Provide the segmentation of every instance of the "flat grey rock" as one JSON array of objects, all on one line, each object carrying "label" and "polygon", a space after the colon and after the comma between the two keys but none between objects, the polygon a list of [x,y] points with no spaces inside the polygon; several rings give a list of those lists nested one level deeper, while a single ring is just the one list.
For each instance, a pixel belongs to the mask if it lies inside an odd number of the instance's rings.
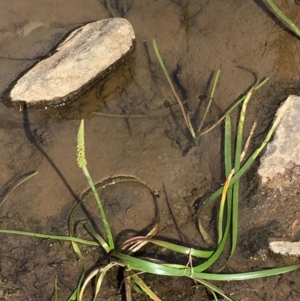
[{"label": "flat grey rock", "polygon": [[263,184],[264,183],[279,173],[283,173],[287,164],[292,163],[299,165],[300,163],[300,124],[299,120],[300,112],[300,97],[292,95],[291,94],[278,110],[276,114],[282,114],[282,119],[277,129],[276,129],[273,141],[268,144],[265,154],[261,157],[261,164],[258,170],[258,172],[262,179]]},{"label": "flat grey rock", "polygon": [[51,56],[47,57],[36,64],[15,82],[8,94],[8,98],[12,103],[17,104],[21,102],[31,105],[45,106],[53,104],[59,104],[71,101],[75,99],[111,70],[115,66],[123,61],[133,48],[135,36],[132,26],[127,20],[120,18],[111,18],[87,24],[74,30],[63,40],[58,45]]}]

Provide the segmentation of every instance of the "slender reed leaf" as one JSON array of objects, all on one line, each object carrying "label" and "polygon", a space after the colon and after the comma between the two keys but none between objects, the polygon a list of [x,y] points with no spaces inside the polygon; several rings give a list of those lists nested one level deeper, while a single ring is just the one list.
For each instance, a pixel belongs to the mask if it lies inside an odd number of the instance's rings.
[{"label": "slender reed leaf", "polygon": [[201,269],[202,271],[197,270],[197,267],[193,268],[182,267],[178,268],[172,267],[166,265],[154,263],[152,262],[117,252],[113,252],[112,255],[120,260],[119,264],[125,266],[130,269],[147,273],[160,275],[167,276],[184,276],[197,279],[211,280],[222,281],[239,281],[277,275],[284,273],[290,272],[296,270],[300,268],[300,264],[293,265],[279,268],[275,268],[259,271],[247,272],[243,273],[227,274],[221,274],[207,273],[201,272],[206,269]]},{"label": "slender reed leaf", "polygon": [[[199,135],[201,136],[206,134],[208,133],[216,127],[224,120],[226,116],[232,112],[239,104],[245,100],[246,96],[245,94],[244,96],[237,100],[224,114],[218,121],[211,126],[206,127]],[[262,87],[262,86],[268,82],[269,78],[266,78],[254,87],[254,89],[255,91]]]},{"label": "slender reed leaf", "polygon": [[[238,172],[240,168],[241,160],[242,149],[243,131],[246,114],[247,106],[249,102],[255,87],[255,84],[249,91],[246,95],[246,97],[243,103],[240,115],[237,132],[236,144],[235,155],[235,161],[234,168],[235,172]],[[238,179],[233,185],[232,196],[232,238],[231,257],[236,249],[238,234],[238,218],[239,196],[239,190],[240,184]]]},{"label": "slender reed leaf", "polygon": [[[193,268],[193,271],[196,272],[201,272],[208,269],[209,268],[213,265],[220,256],[222,253],[227,242],[228,237],[230,228],[230,222],[227,220],[224,232],[222,239],[219,244],[217,249],[210,258],[209,258],[203,263]],[[231,211],[230,214],[227,216],[231,217]]]},{"label": "slender reed leaf", "polygon": [[189,255],[199,258],[208,258],[213,255],[213,251],[198,250],[198,249],[191,248],[175,244],[165,241],[155,239],[151,238],[141,237],[136,237],[132,239],[130,239],[123,244],[125,246],[129,243],[135,243],[135,241],[145,241],[152,244],[159,246],[165,249],[173,251],[180,254]]},{"label": "slender reed leaf", "polygon": [[191,278],[195,281],[202,284],[203,285],[210,290],[213,295],[215,300],[219,300],[216,295],[216,293],[223,297],[226,300],[231,301],[235,301],[235,299],[228,297],[221,289],[209,282],[205,280],[201,279]]},{"label": "slender reed leaf", "polygon": [[206,109],[203,117],[200,123],[196,133],[196,138],[195,136],[194,142],[195,146],[198,146],[199,139],[201,131],[203,124],[206,119],[208,112],[211,106],[212,102],[214,98],[216,88],[219,78],[221,70],[219,68],[214,77],[212,90],[211,93]]},{"label": "slender reed leaf", "polygon": [[[229,184],[232,177],[234,173],[234,169],[232,169],[228,176],[224,185],[221,199],[220,206],[218,224],[218,243],[219,245],[223,237],[223,221],[225,202],[226,201],[228,194]],[[230,223],[230,220],[227,219],[226,223]]]},{"label": "slender reed leaf", "polygon": [[[224,153],[225,169],[225,173],[227,178],[227,180],[233,169],[232,164],[232,150],[231,143],[232,145],[231,134],[231,119],[230,114],[227,114],[225,120],[225,127],[224,148]],[[227,218],[226,223],[229,223],[229,228],[231,223],[232,209],[232,187],[229,186],[227,190]]]},{"label": "slender reed leaf", "polygon": [[284,14],[275,4],[272,0],[266,0],[266,1],[275,13],[284,24],[288,26],[299,38],[300,36],[300,29]]},{"label": "slender reed leaf", "polygon": [[95,230],[89,223],[85,222],[84,225],[84,226],[90,234],[91,235],[98,241],[100,247],[101,245],[102,247],[106,252],[108,254],[111,250],[107,243],[106,242],[102,237],[102,236],[98,234]]},{"label": "slender reed leaf", "polygon": [[224,145],[224,154],[225,168],[225,172],[227,178],[232,169],[232,153],[231,146],[232,142],[231,141],[231,118],[229,113],[225,118],[225,126]]},{"label": "slender reed leaf", "polygon": [[[235,174],[232,178],[230,184],[231,185],[233,184],[240,179],[240,178],[250,167],[270,140],[273,134],[280,122],[282,118],[282,113],[277,115],[269,131],[259,148],[256,149],[248,159],[242,166]],[[222,194],[223,187],[222,187],[215,192],[207,199],[203,202],[203,205],[206,206],[216,199],[216,198]]]},{"label": "slender reed leaf", "polygon": [[130,278],[132,278],[132,279],[143,291],[144,292],[152,299],[150,300],[159,301],[163,301],[149,288],[151,287],[147,286],[145,282],[136,274],[132,272],[129,274],[131,274]]},{"label": "slender reed leaf", "polygon": [[180,108],[186,124],[188,128],[193,139],[197,138],[196,137],[196,135],[192,125],[190,121],[189,117],[186,113],[181,100],[180,99],[173,85],[165,66],[163,61],[160,55],[155,39],[153,39],[153,47],[155,51],[157,57],[163,71],[169,84],[175,98]]},{"label": "slender reed leaf", "polygon": [[35,171],[21,178],[21,180],[15,185],[10,189],[8,191],[2,199],[0,199],[0,207],[2,206],[12,192],[18,187],[26,181],[33,177],[34,176],[38,174],[38,171]]},{"label": "slender reed leaf", "polygon": [[78,301],[80,300],[79,297],[81,287],[85,277],[85,271],[82,273],[81,274],[76,287],[72,294],[68,299],[68,301]]},{"label": "slender reed leaf", "polygon": [[95,301],[98,294],[99,294],[102,283],[105,275],[112,267],[120,265],[116,262],[112,262],[102,268],[97,268],[92,271],[87,277],[83,283],[81,287],[79,296],[78,301],[79,301],[83,300],[83,296],[86,288],[88,284],[90,284],[93,278],[99,276],[97,280],[96,281],[95,293],[94,296],[93,301]]},{"label": "slender reed leaf", "polygon": [[96,242],[83,239],[75,237],[70,236],[56,235],[46,234],[31,232],[23,231],[8,229],[0,229],[0,233],[2,233],[18,235],[33,237],[45,239],[50,239],[62,241],[76,242],[79,243],[94,246],[98,246],[100,245]]}]

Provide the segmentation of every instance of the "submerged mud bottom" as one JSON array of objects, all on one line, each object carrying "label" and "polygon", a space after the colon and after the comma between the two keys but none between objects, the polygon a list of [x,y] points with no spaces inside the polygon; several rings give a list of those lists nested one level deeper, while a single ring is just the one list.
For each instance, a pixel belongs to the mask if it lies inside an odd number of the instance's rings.
[{"label": "submerged mud bottom", "polygon": [[[38,170],[38,175],[16,189],[0,208],[0,228],[66,235],[69,215],[88,185],[76,163],[76,143],[79,119],[85,117],[86,153],[89,169],[95,183],[112,176],[134,176],[144,181],[158,192],[162,227],[156,237],[195,248],[209,248],[199,234],[194,206],[224,184],[223,139],[223,124],[201,138],[198,148],[194,147],[178,106],[153,52],[152,39],[156,39],[160,52],[177,91],[196,129],[203,115],[210,93],[210,83],[214,70],[222,69],[214,100],[204,126],[214,123],[255,81],[252,71],[259,80],[269,75],[271,81],[259,91],[255,92],[248,108],[245,132],[246,137],[254,121],[258,123],[248,155],[261,143],[279,105],[290,94],[299,94],[299,41],[287,31],[256,1],[174,1],[164,0],[124,1],[118,6],[116,1],[64,1],[53,0],[44,6],[28,0],[25,5],[3,5],[1,19],[0,87],[3,92],[14,79],[35,61],[30,59],[47,54],[66,32],[85,22],[116,16],[124,16],[133,24],[137,39],[135,63],[119,74],[125,80],[120,85],[115,78],[90,91],[74,110],[34,111],[18,112],[0,105],[1,198],[14,178]],[[259,187],[256,175],[256,165],[243,177],[240,208],[238,249],[229,261],[229,244],[212,271],[224,273],[234,273],[260,270],[297,263],[299,259],[274,256],[267,249],[268,240],[299,240],[298,183],[297,166],[273,182],[273,187]],[[68,243],[42,239],[0,234],[0,299],[17,301],[26,300],[54,301],[55,276],[58,276],[58,300],[67,300],[77,284],[83,268]],[[118,242],[138,233],[153,222],[153,200],[137,188],[125,186],[102,197],[109,210],[109,221]],[[243,301],[300,301],[300,278],[297,271],[280,276],[239,282],[213,282],[230,296]],[[142,279],[165,301],[210,301],[215,299],[208,290],[186,278],[175,278],[143,274]],[[121,285],[120,272],[115,268],[105,278],[98,300],[124,300],[124,290],[119,291]],[[89,270],[96,266],[105,266],[110,260],[98,247],[81,246]],[[101,224],[93,199],[87,202],[89,217],[86,211],[79,213],[77,235],[91,239],[82,226],[82,221],[94,219],[96,226]],[[207,228],[216,242],[216,219],[219,204],[215,203],[204,212]],[[281,1],[286,13],[298,24],[300,15],[293,1]],[[188,258],[165,256],[165,260],[188,264]],[[150,300],[146,296],[133,292],[133,300]],[[238,114],[237,110],[232,113],[233,133]],[[92,287],[88,287],[85,300],[91,300]]]}]

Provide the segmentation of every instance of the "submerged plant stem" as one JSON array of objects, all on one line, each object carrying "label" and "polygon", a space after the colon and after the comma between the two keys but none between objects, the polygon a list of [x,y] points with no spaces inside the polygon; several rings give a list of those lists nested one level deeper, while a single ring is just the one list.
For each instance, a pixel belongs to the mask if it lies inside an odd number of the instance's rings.
[{"label": "submerged plant stem", "polygon": [[216,88],[219,78],[221,70],[219,68],[214,78],[213,85],[211,93],[206,109],[203,117],[200,123],[196,133],[196,136],[194,140],[194,143],[197,147],[198,145],[199,139],[202,127],[205,120],[207,116],[209,110],[211,106],[212,102],[213,101]]},{"label": "submerged plant stem", "polygon": [[[218,121],[211,126],[206,127],[199,135],[200,136],[204,135],[208,133],[216,127],[225,119],[226,115],[230,114],[241,102],[245,100],[246,96],[245,94],[243,97],[242,97],[233,104],[224,114]],[[265,78],[264,80],[254,87],[254,89],[255,91],[262,87],[265,83],[266,84],[269,79],[270,78]]]},{"label": "submerged plant stem", "polygon": [[84,121],[82,118],[78,132],[77,143],[77,158],[78,166],[82,169],[92,191],[97,203],[100,213],[104,227],[108,240],[109,247],[111,251],[114,250],[114,243],[113,238],[109,224],[107,220],[105,212],[101,201],[92,179],[89,172],[87,168],[87,162],[85,156],[85,151],[84,130]]},{"label": "submerged plant stem", "polygon": [[[240,179],[241,176],[247,171],[258,156],[267,144],[271,138],[273,134],[280,122],[283,116],[283,113],[279,113],[276,117],[272,125],[272,126],[267,135],[261,144],[252,154],[242,166],[235,174],[232,178],[230,182],[230,186]],[[203,205],[206,206],[210,204],[213,201],[219,196],[222,194],[223,187],[221,187],[215,192],[207,199],[203,202]]]},{"label": "submerged plant stem", "polygon": [[[243,132],[244,126],[248,102],[249,102],[255,87],[254,85],[247,94],[242,107],[241,111],[238,125],[236,142],[235,159],[234,169],[237,173],[240,169],[241,161],[242,148]],[[231,257],[235,251],[237,243],[238,233],[238,217],[239,199],[239,195],[240,181],[238,180],[233,184],[232,215],[232,238]]]},{"label": "submerged plant stem", "polygon": [[163,61],[160,55],[155,39],[153,39],[153,46],[157,57],[165,75],[167,80],[169,84],[173,94],[178,104],[179,105],[186,124],[188,128],[193,139],[197,138],[196,137],[196,135],[192,125],[190,121],[189,117],[186,113],[181,100],[176,92],[168,73],[166,69]]},{"label": "submerged plant stem", "polygon": [[2,206],[12,192],[23,183],[29,179],[39,173],[37,172],[39,171],[35,171],[25,176],[14,186],[10,189],[9,190],[2,199],[2,201],[0,198],[0,207]]},{"label": "submerged plant stem", "polygon": [[287,17],[284,14],[275,4],[272,0],[266,0],[266,1],[273,10],[275,13],[283,23],[287,25],[299,38],[300,36],[300,29]]},{"label": "submerged plant stem", "polygon": [[76,237],[60,235],[42,234],[43,233],[30,232],[18,230],[6,229],[0,229],[0,233],[12,234],[25,236],[34,237],[45,239],[50,239],[62,241],[67,241],[79,243],[89,245],[95,246],[99,246],[99,243],[96,242],[78,238]]},{"label": "submerged plant stem", "polygon": [[112,235],[109,224],[107,220],[105,212],[101,201],[97,191],[91,177],[87,168],[86,166],[82,167],[83,172],[86,177],[87,180],[93,193],[97,203],[101,216],[105,230],[106,234],[107,234],[108,242],[110,249],[113,250],[114,248],[114,243]]}]

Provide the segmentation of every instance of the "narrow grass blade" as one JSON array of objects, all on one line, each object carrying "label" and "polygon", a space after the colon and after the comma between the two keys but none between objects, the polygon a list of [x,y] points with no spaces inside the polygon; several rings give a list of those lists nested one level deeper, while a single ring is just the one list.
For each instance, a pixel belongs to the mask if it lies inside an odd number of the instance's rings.
[{"label": "narrow grass blade", "polygon": [[168,242],[160,240],[155,239],[151,239],[144,237],[139,237],[128,240],[127,243],[135,243],[136,240],[143,241],[156,245],[168,250],[174,251],[174,252],[186,255],[190,255],[194,257],[201,258],[209,258],[213,253],[213,251],[210,251],[200,250],[192,248],[186,247]]},{"label": "narrow grass blade", "polygon": [[80,276],[79,280],[75,289],[72,294],[68,299],[68,301],[79,301],[79,297],[80,291],[83,281],[85,277],[85,270]]},{"label": "narrow grass blade", "polygon": [[[224,143],[225,151],[224,149],[225,161],[225,171],[227,178],[225,185],[221,188],[222,192],[221,204],[219,217],[218,228],[218,247],[214,254],[205,262],[194,268],[194,270],[200,272],[210,267],[218,259],[222,252],[226,244],[228,238],[229,232],[231,226],[232,208],[232,188],[230,187],[231,179],[235,171],[232,169],[231,154],[231,128],[230,117],[229,113],[225,120],[225,134]],[[227,196],[227,217],[225,230],[223,235],[223,211],[226,194]]]},{"label": "narrow grass blade", "polygon": [[250,145],[250,142],[254,134],[254,132],[257,126],[257,121],[254,121],[249,133],[249,134],[247,138],[245,143],[244,148],[241,155],[240,162],[244,162],[243,161],[246,155]]},{"label": "narrow grass blade", "polygon": [[235,157],[235,163],[234,168],[237,172],[240,168],[240,166],[242,149],[243,131],[246,114],[247,106],[250,99],[252,95],[254,88],[254,87],[250,89],[250,90],[246,95],[240,114],[239,122],[238,125],[236,142]]},{"label": "narrow grass blade", "polygon": [[82,168],[82,169],[85,176],[92,190],[97,203],[98,207],[102,220],[107,237],[110,250],[113,250],[114,248],[114,243],[113,238],[109,224],[107,219],[106,216],[102,203],[95,187],[92,179],[87,168],[85,167]]},{"label": "narrow grass blade", "polygon": [[[224,232],[222,239],[219,244],[217,250],[213,253],[211,257],[209,258],[203,263],[193,268],[193,272],[201,272],[205,270],[206,270],[213,265],[220,256],[222,253],[227,242],[228,237],[230,228],[230,219],[227,219],[227,220]],[[231,218],[231,212],[229,212],[227,217]]]},{"label": "narrow grass blade", "polygon": [[128,301],[132,301],[132,289],[139,294],[144,294],[143,292],[130,277],[124,277],[123,283],[124,281],[125,296],[125,300]]},{"label": "narrow grass blade", "polygon": [[94,246],[99,246],[98,242],[91,241],[70,236],[56,235],[46,234],[31,232],[23,231],[8,229],[0,229],[0,233],[12,234],[26,236],[39,238],[46,239],[50,239],[62,241],[76,242],[79,243]]},{"label": "narrow grass blade", "polygon": [[[199,135],[200,136],[204,135],[208,133],[216,127],[225,119],[226,115],[230,114],[239,104],[245,100],[246,96],[246,95],[236,101],[224,114],[218,121],[211,126],[206,127]],[[255,91],[262,87],[262,86],[268,82],[269,78],[267,78],[265,79],[254,87],[254,89]]]},{"label": "narrow grass blade", "polygon": [[86,222],[85,221],[84,225],[87,230],[98,242],[101,247],[105,250],[107,254],[111,251],[108,245],[104,239],[97,233],[91,225]]},{"label": "narrow grass blade", "polygon": [[[235,172],[238,172],[240,168],[241,160],[243,136],[243,131],[246,114],[247,106],[249,102],[255,87],[254,85],[249,91],[246,96],[245,100],[243,103],[241,111],[238,125],[236,142],[235,157],[235,161],[234,168]],[[233,185],[232,204],[232,238],[231,257],[236,249],[238,234],[238,218],[239,196],[239,188],[240,184],[238,179]]]},{"label": "narrow grass blade", "polygon": [[213,101],[216,88],[219,78],[221,70],[219,68],[214,77],[212,90],[211,93],[206,109],[203,117],[201,121],[197,130],[195,140],[194,138],[194,143],[197,147],[198,146],[198,142],[202,127],[207,116],[209,110],[211,106],[212,102]]},{"label": "narrow grass blade", "polygon": [[[123,244],[120,249],[120,250],[126,248],[126,250],[124,250],[124,253],[129,254],[127,255],[133,254],[137,252],[143,247],[150,242],[148,241],[150,240],[139,239],[142,237],[135,237],[138,239],[134,239],[131,241],[130,239]],[[133,241],[135,242],[133,243],[135,244],[131,245]],[[132,245],[129,247],[127,246]]]},{"label": "narrow grass blade", "polygon": [[[72,247],[74,252],[82,265],[83,275],[85,272],[86,268],[85,261],[83,255],[79,246],[75,241],[71,241]],[[71,237],[75,237],[74,232],[74,226],[73,219],[76,212],[80,206],[81,205],[81,201],[80,203],[76,205],[76,206],[71,213],[69,217],[68,223],[69,235]]]},{"label": "narrow grass blade", "polygon": [[83,296],[87,285],[91,282],[92,278],[94,278],[99,273],[100,273],[101,268],[100,270],[100,268],[96,268],[98,269],[95,269],[90,273],[89,274],[85,280],[84,281],[81,287],[80,288],[79,296],[78,297],[78,301],[82,301],[83,300]]},{"label": "narrow grass blade", "polygon": [[142,259],[138,258],[132,256],[117,252],[112,252],[112,256],[120,260],[120,265],[122,265],[133,270],[144,272],[152,274],[168,276],[182,276],[186,275],[187,272],[188,276],[191,272],[191,268],[176,268],[167,266]]},{"label": "narrow grass blade", "polygon": [[74,301],[79,300],[77,297],[77,290],[76,288],[70,297],[69,297],[67,301]]},{"label": "narrow grass blade", "polygon": [[231,141],[231,118],[229,113],[225,118],[225,126],[224,145],[224,154],[225,168],[225,172],[227,178],[232,169],[232,153],[231,146],[232,142]]},{"label": "narrow grass blade", "polygon": [[193,139],[195,139],[196,135],[192,125],[188,116],[186,113],[182,103],[173,85],[165,66],[158,49],[155,39],[153,39],[153,47],[155,51],[157,57],[163,71],[169,84],[173,94],[180,108],[186,124],[188,128]]},{"label": "narrow grass blade", "polygon": [[300,37],[300,29],[286,16],[285,15],[275,4],[272,0],[266,0],[266,1],[272,9],[282,22],[286,25],[299,37]]},{"label": "narrow grass blade", "polygon": [[93,301],[95,301],[98,294],[99,294],[102,283],[106,273],[113,267],[118,265],[118,263],[114,262],[112,262],[105,266],[106,267],[100,268],[100,267],[93,270],[87,277],[84,281],[81,287],[79,295],[78,301],[82,301],[85,290],[88,284],[91,283],[92,279],[95,277],[99,276],[97,280],[96,281],[95,293],[94,296]]},{"label": "narrow grass blade", "polygon": [[[225,126],[224,147],[224,153],[225,169],[225,173],[227,177],[227,179],[233,169],[232,162],[232,152],[231,123],[231,119],[230,114],[227,114],[225,120]],[[227,192],[227,218],[226,223],[229,223],[228,227],[232,226],[231,225],[232,207],[232,187],[229,186]]]},{"label": "narrow grass blade", "polygon": [[99,276],[96,281],[95,291],[93,301],[96,301],[96,299],[100,291],[103,280],[105,276],[109,269],[110,269],[114,266],[117,265],[116,263],[112,262],[102,269],[101,270],[101,274],[100,272]]},{"label": "narrow grass blade", "polygon": [[236,301],[236,300],[227,296],[221,289],[209,282],[205,280],[196,278],[191,278],[195,281],[202,284],[204,286],[210,290],[213,295],[215,300],[219,300],[216,295],[216,293],[223,297],[225,300],[232,301]]},{"label": "narrow grass blade", "polygon": [[201,271],[197,270],[197,267],[193,268],[188,268],[180,266],[180,268],[173,267],[162,264],[155,263],[145,260],[137,258],[124,254],[115,251],[112,255],[120,260],[119,264],[126,267],[137,271],[144,272],[152,274],[168,276],[184,276],[199,280],[203,280],[230,281],[239,281],[259,278],[277,275],[284,273],[290,272],[296,270],[300,268],[300,264],[283,267],[279,268],[275,268],[266,270],[242,273],[228,274],[221,274],[207,273],[201,272],[206,269],[201,269]]},{"label": "narrow grass blade", "polygon": [[213,290],[210,290],[211,294],[212,294],[215,301],[219,301],[217,297],[217,296]]},{"label": "narrow grass blade", "polygon": [[[267,144],[271,138],[273,134],[280,122],[282,118],[282,114],[280,114],[276,116],[276,117],[271,128],[265,138],[261,144],[259,148],[256,149],[253,153],[237,172],[235,174],[232,178],[230,185],[234,184],[235,182],[239,180],[242,175],[247,171],[264,148]],[[222,194],[223,187],[222,189],[222,187],[212,194],[209,198],[204,201],[203,205],[206,206],[216,199],[216,198]]]},{"label": "narrow grass blade", "polygon": [[131,277],[137,285],[152,299],[150,300],[158,301],[162,301],[150,288],[150,287],[146,285],[146,284],[137,274],[131,273],[130,279]]},{"label": "narrow grass blade", "polygon": [[[158,210],[156,210],[156,221],[154,225],[150,231],[149,231],[145,237],[145,238],[149,239],[153,237],[158,233],[160,226],[160,215]],[[127,254],[132,254],[138,251],[139,250],[149,242],[150,241],[137,239],[135,243],[129,248],[126,251]],[[129,241],[124,242],[120,249],[124,248],[128,242],[131,243],[131,240],[127,240]],[[155,202],[156,204],[156,198],[154,195]],[[126,246],[125,248],[127,248]]]},{"label": "narrow grass blade", "polygon": [[[224,212],[225,202],[227,198],[229,186],[230,181],[234,173],[234,169],[232,169],[228,176],[224,185],[221,199],[220,206],[218,224],[218,244],[220,244],[222,240],[223,236],[223,220]],[[230,220],[227,219],[226,223],[230,223]]]},{"label": "narrow grass blade", "polygon": [[294,271],[300,269],[300,264],[296,264],[298,265],[294,265],[283,267],[277,268],[273,268],[265,270],[250,272],[241,273],[229,274],[223,274],[203,273],[194,272],[193,274],[193,278],[198,279],[204,280],[223,281],[241,281],[260,278],[273,276],[282,274]]},{"label": "narrow grass blade", "polygon": [[8,191],[5,195],[0,201],[0,207],[2,206],[12,192],[18,187],[26,181],[33,177],[34,176],[38,174],[38,171],[35,171],[27,175],[22,178],[21,179],[17,184],[10,189]]}]

